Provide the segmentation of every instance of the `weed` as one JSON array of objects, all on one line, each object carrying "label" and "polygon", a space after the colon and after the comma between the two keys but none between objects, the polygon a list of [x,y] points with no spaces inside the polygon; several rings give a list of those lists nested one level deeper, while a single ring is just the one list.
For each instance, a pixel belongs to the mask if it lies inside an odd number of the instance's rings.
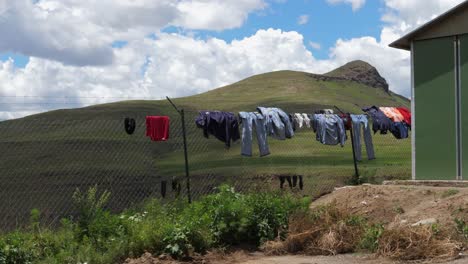
[{"label": "weed", "polygon": [[468,223],[463,219],[457,218],[453,221],[455,221],[457,230],[459,234],[463,236],[467,241],[468,239]]},{"label": "weed", "polygon": [[379,240],[382,235],[384,230],[384,226],[381,224],[376,224],[365,228],[365,231],[360,241],[359,245],[361,249],[367,250],[371,252],[375,252],[378,248],[379,244]]}]

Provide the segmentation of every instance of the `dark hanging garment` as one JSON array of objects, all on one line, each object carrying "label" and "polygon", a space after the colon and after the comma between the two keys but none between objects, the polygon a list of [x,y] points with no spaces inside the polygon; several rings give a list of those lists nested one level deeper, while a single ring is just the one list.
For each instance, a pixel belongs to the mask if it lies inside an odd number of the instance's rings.
[{"label": "dark hanging garment", "polygon": [[351,130],[352,126],[352,121],[349,115],[347,114],[339,114],[339,116],[343,121],[345,128],[347,131]]},{"label": "dark hanging garment", "polygon": [[169,136],[169,126],[170,120],[168,116],[147,116],[146,119],[146,136],[150,137],[152,141],[164,141],[168,140]]},{"label": "dark hanging garment", "polygon": [[208,139],[210,134],[221,141],[225,143],[226,147],[230,147],[232,142],[236,141],[240,139],[239,124],[237,117],[232,113],[228,112],[212,111],[200,111],[198,116],[195,121],[197,127],[202,128],[204,136]]},{"label": "dark hanging garment", "polygon": [[167,182],[165,181],[161,181],[161,194],[162,198],[165,198],[166,197],[167,187]]},{"label": "dark hanging garment", "polygon": [[363,111],[369,114],[372,119],[373,126],[372,127],[374,134],[378,132],[379,130],[381,134],[386,134],[392,129],[393,125],[393,124],[392,120],[387,117],[378,107],[374,106],[370,107],[364,108],[362,108]]},{"label": "dark hanging garment", "polygon": [[407,123],[401,122],[395,122],[390,130],[393,135],[398,139],[405,139],[409,137],[409,132],[408,134],[409,126],[405,124]]},{"label": "dark hanging garment", "polygon": [[124,121],[124,127],[127,134],[132,135],[134,132],[136,128],[136,123],[134,119],[132,118],[128,118],[127,116]]}]

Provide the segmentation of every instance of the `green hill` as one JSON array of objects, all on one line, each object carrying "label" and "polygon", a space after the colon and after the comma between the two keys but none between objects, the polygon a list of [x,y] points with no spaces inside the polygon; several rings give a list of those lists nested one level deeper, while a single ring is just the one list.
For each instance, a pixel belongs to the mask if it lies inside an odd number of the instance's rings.
[{"label": "green hill", "polygon": [[[161,181],[170,181],[175,178],[182,180],[184,175],[183,149],[179,117],[167,100],[153,101],[126,101],[69,110],[58,110],[14,120],[0,122],[0,146],[4,151],[0,163],[0,211],[10,213],[0,216],[0,224],[24,223],[31,209],[39,208],[50,222],[56,221],[58,217],[72,213],[70,198],[76,187],[83,189],[96,184],[112,192],[111,209],[120,210],[151,196],[160,196]],[[240,142],[236,142],[230,150],[225,149],[224,144],[212,138],[204,139],[201,130],[195,127],[194,122],[198,110],[255,111],[257,106],[275,106],[292,113],[299,112],[312,113],[317,109],[331,108],[335,105],[348,112],[361,113],[360,107],[372,105],[393,106],[409,106],[410,102],[405,98],[387,91],[382,85],[385,81],[371,65],[359,61],[344,66],[327,75],[320,75],[291,71],[281,71],[257,75],[233,84],[198,95],[175,99],[175,103],[186,110],[189,149],[190,171],[195,196],[209,191],[221,182],[230,182],[240,188],[255,187],[278,188],[276,176],[297,174],[304,176],[304,194],[317,194],[348,181],[354,173],[352,154],[349,142],[344,148],[324,146],[315,141],[315,134],[309,129],[298,130],[295,138],[285,141],[269,139],[271,155],[263,158],[258,157],[258,148],[254,142],[254,157],[241,157],[240,152]],[[405,178],[410,176],[410,140],[397,141],[390,135],[374,135],[374,143],[377,160],[360,162],[361,174],[366,178]],[[166,142],[151,142],[145,135],[144,119],[146,115],[167,115],[171,117],[171,139]],[[138,127],[134,135],[128,136],[123,129],[123,120],[126,116],[136,118]]]}]

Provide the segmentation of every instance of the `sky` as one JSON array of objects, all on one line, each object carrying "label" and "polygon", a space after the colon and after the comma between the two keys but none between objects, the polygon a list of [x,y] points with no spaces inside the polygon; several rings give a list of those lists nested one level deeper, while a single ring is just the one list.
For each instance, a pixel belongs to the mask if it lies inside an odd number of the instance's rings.
[{"label": "sky", "polygon": [[127,99],[160,99],[166,96],[175,97],[186,96],[208,91],[240,80],[253,75],[278,70],[295,70],[323,74],[352,60],[364,60],[375,66],[388,82],[392,91],[410,97],[410,52],[389,48],[389,44],[406,33],[462,2],[461,0],[197,0],[0,0],[0,121],[59,108],[71,108]]}]

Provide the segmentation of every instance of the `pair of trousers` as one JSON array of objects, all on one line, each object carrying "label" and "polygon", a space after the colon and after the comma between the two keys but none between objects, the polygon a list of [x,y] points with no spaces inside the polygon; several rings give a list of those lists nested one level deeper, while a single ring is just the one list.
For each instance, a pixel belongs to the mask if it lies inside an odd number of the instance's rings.
[{"label": "pair of trousers", "polygon": [[254,125],[256,130],[257,140],[259,146],[260,156],[265,156],[270,154],[270,153],[267,141],[266,121],[263,116],[259,113],[251,112],[240,112],[239,116],[241,119],[243,125],[242,132],[242,141],[241,154],[245,156],[252,156],[253,129]]},{"label": "pair of trousers", "polygon": [[361,131],[363,131],[364,142],[365,142],[368,159],[371,160],[375,159],[374,149],[372,139],[371,131],[369,123],[366,115],[351,115],[353,133],[354,148],[357,161],[362,161]]}]

